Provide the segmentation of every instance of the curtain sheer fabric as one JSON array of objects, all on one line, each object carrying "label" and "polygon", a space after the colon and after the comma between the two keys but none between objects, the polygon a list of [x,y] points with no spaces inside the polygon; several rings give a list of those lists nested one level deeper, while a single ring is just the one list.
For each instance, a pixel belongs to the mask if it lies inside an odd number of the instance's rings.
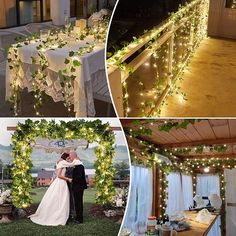
[{"label": "curtain sheer fabric", "polygon": [[182,187],[184,203],[184,210],[188,210],[190,206],[194,205],[193,204],[193,189],[192,176],[188,175],[182,175]]},{"label": "curtain sheer fabric", "polygon": [[[213,193],[215,193],[219,195],[220,197],[220,182],[219,175],[213,175],[204,174],[200,175],[197,175],[197,194],[201,196],[208,196]],[[220,227],[221,221],[219,216],[218,218],[207,235],[210,236],[221,236],[221,232]]]},{"label": "curtain sheer fabric", "polygon": [[168,215],[171,215],[177,211],[181,211],[190,209],[189,208],[189,206],[193,204],[193,193],[192,180],[192,176],[188,175],[182,175],[179,173],[175,172],[171,172],[168,176],[167,178],[168,182],[168,194],[167,209],[166,211]]},{"label": "curtain sheer fabric", "polygon": [[166,211],[168,215],[171,215],[177,211],[181,211],[184,210],[183,194],[182,190],[181,181],[181,177],[180,173],[175,173],[171,172],[167,177],[168,183],[168,194],[167,207]]},{"label": "curtain sheer fabric", "polygon": [[151,215],[152,207],[152,197],[153,185],[152,170],[148,168],[136,166],[131,166],[131,187],[129,199],[127,210],[125,216],[123,227],[124,227],[130,230],[134,233],[139,233],[140,229],[146,227],[148,217]]}]

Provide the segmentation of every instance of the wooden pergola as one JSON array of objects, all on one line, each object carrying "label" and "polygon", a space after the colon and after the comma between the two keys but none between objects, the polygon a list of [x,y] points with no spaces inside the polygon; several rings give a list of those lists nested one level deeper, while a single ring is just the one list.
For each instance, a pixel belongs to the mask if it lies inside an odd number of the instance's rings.
[{"label": "wooden pergola", "polygon": [[[201,153],[197,153],[193,152],[187,153],[173,154],[181,161],[192,160],[196,160],[216,158],[222,159],[223,158],[228,159],[236,157],[236,120],[224,119],[218,120],[201,120],[197,121],[193,124],[190,123],[186,128],[178,128],[180,129],[172,128],[169,132],[161,131],[160,132],[159,127],[165,124],[168,120],[153,120],[151,123],[141,119],[139,124],[137,124],[131,120],[121,120],[124,130],[128,131],[129,129],[135,130],[140,129],[140,127],[151,129],[152,133],[151,135],[144,135],[142,134],[135,138],[131,137],[127,134],[127,140],[130,148],[138,159],[143,160],[148,157],[141,154],[144,148],[143,141],[145,141],[160,149],[176,149],[193,148],[201,145],[208,146],[218,145],[227,146],[227,149],[222,153],[206,149]],[[159,216],[161,211],[160,206],[160,200],[158,196],[160,195],[160,182],[161,176],[159,176],[159,172],[157,166],[153,163],[152,167],[153,173],[153,199],[152,214],[158,216]],[[217,168],[211,168],[209,173],[212,174],[219,173]],[[194,174],[204,173],[202,168],[194,170]],[[222,217],[222,221],[223,229],[225,226],[224,217]],[[184,120],[170,120],[173,121],[181,122]],[[223,230],[223,236],[225,229]]]}]

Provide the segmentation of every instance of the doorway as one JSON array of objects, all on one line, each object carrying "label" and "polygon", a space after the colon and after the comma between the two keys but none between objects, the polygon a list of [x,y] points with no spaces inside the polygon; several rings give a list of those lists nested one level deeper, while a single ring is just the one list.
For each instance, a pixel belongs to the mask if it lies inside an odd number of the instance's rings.
[{"label": "doorway", "polygon": [[226,190],[226,236],[235,236],[236,226],[236,187],[235,183],[236,175],[236,169],[226,169],[225,172]]},{"label": "doorway", "polygon": [[223,37],[226,38],[236,39],[236,0],[210,0],[209,18],[209,22],[208,29],[209,36]]}]

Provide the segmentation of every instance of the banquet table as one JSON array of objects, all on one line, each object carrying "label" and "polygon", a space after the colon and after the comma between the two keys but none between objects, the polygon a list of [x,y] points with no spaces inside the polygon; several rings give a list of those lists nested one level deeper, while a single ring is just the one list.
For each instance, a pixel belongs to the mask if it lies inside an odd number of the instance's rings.
[{"label": "banquet table", "polygon": [[[73,83],[73,87],[71,91],[67,91],[72,97],[71,102],[74,106],[74,110],[76,117],[95,116],[95,111],[93,93],[92,81],[94,78],[103,80],[106,79],[105,70],[105,61],[104,59],[105,51],[103,43],[95,43],[92,34],[81,40],[75,40],[68,36],[64,36],[63,40],[68,43],[66,45],[60,48],[55,45],[51,50],[45,50],[44,54],[48,62],[48,67],[46,70],[47,76],[46,81],[47,85],[42,85],[40,89],[53,98],[54,102],[64,101],[64,98],[62,94],[62,88],[60,84],[60,77],[58,72],[62,69],[66,68],[65,59],[69,57],[69,52],[73,51],[77,51],[82,48],[93,44],[95,45],[92,51],[83,55],[78,57],[81,64],[76,70],[76,77]],[[33,90],[32,85],[33,81],[32,74],[36,66],[32,61],[32,57],[37,57],[38,53],[37,47],[41,42],[38,40],[31,40],[28,45],[22,45],[22,47],[17,48],[19,57],[22,63],[17,78],[17,84],[21,89],[27,88],[29,92]],[[13,71],[9,69],[9,64],[7,61],[6,70],[6,99],[7,101],[12,94],[11,82],[16,78]]]},{"label": "banquet table", "polygon": [[190,236],[188,235],[195,236],[206,236],[211,229],[214,224],[219,216],[219,214],[215,214],[213,218],[210,222],[209,224],[205,224],[199,223],[195,220],[197,216],[197,213],[192,211],[185,211],[185,214],[188,219],[187,222],[189,222],[191,226],[191,229],[186,231],[178,232],[178,236]]}]

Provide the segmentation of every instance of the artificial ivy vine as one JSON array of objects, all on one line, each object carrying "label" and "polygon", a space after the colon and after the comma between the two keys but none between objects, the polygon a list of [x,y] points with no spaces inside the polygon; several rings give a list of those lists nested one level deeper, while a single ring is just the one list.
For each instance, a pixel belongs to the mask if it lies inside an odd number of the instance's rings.
[{"label": "artificial ivy vine", "polygon": [[32,151],[31,143],[34,143],[38,136],[43,138],[52,139],[70,140],[73,139],[86,139],[89,143],[98,142],[99,145],[95,151],[97,158],[94,165],[96,172],[95,180],[97,192],[96,193],[96,202],[103,205],[110,204],[115,194],[115,190],[113,180],[115,174],[115,170],[113,166],[114,149],[113,144],[114,146],[115,137],[110,127],[109,123],[102,124],[101,120],[90,121],[80,120],[75,120],[67,122],[63,121],[57,123],[53,120],[51,121],[43,120],[33,121],[29,119],[22,123],[18,123],[15,133],[12,136],[12,154],[14,158],[13,167],[11,171],[13,179],[12,187],[13,203],[17,208],[24,208],[30,205],[32,202],[30,191],[32,187],[32,180],[31,173],[32,163],[30,159]]},{"label": "artificial ivy vine", "polygon": [[105,16],[96,27],[85,29],[78,34],[74,32],[72,26],[68,31],[54,32],[50,32],[46,39],[40,39],[39,34],[34,34],[29,37],[16,39],[16,43],[11,46],[8,51],[8,65],[13,77],[10,85],[12,94],[9,98],[9,100],[13,105],[14,116],[18,116],[19,112],[20,88],[23,87],[21,79],[19,77],[20,72],[22,69],[23,63],[20,58],[18,49],[33,42],[38,43],[37,47],[37,55],[31,57],[32,63],[36,68],[31,76],[33,80],[32,84],[32,88],[35,100],[34,107],[37,116],[43,116],[40,113],[40,109],[43,104],[43,98],[44,90],[48,85],[47,79],[49,63],[46,56],[46,51],[61,48],[68,44],[61,36],[61,34],[73,37],[76,42],[83,40],[88,36],[92,36],[94,39],[94,43],[90,45],[86,42],[86,46],[74,51],[69,52],[68,58],[64,60],[65,68],[59,70],[60,83],[62,90],[62,95],[64,99],[64,105],[70,113],[72,104],[73,103],[71,90],[74,81],[77,76],[77,69],[81,64],[79,57],[84,55],[93,51],[96,44],[103,44],[106,39],[107,32],[110,16]]},{"label": "artificial ivy vine", "polygon": [[[182,79],[183,74],[195,49],[199,46],[200,42],[207,36],[207,22],[208,16],[209,0],[196,0],[183,6],[180,6],[177,12],[170,13],[168,19],[159,27],[155,27],[149,31],[145,30],[143,35],[139,37],[133,37],[133,39],[130,43],[126,43],[126,45],[107,60],[108,66],[117,68],[129,74],[133,73],[133,70],[126,63],[127,57],[125,55],[131,53],[134,48],[144,44],[144,47],[154,59],[153,68],[156,74],[155,77],[156,81],[151,91],[152,97],[148,96],[144,97],[144,91],[140,92],[141,99],[143,99],[140,106],[141,116],[148,116],[152,117],[161,115],[162,106],[166,105],[166,100],[162,98],[165,92],[167,96],[172,96],[173,94],[177,94],[181,96],[182,100],[187,100],[186,95],[177,84],[178,81]],[[124,115],[129,117],[131,109],[129,106],[129,97],[127,85],[127,82],[122,82],[123,90]],[[163,36],[163,33],[170,32],[177,27],[176,33],[173,33],[173,37],[162,45],[159,45],[158,39]],[[171,47],[174,47],[170,49],[170,41],[173,42]],[[166,90],[168,84],[170,90]],[[173,28],[169,29],[172,24]],[[143,83],[141,82],[141,86],[143,87]],[[187,16],[190,18],[186,20]],[[180,22],[184,22],[181,25]],[[171,57],[171,61],[168,59]]]},{"label": "artificial ivy vine", "polygon": [[[133,123],[136,127],[124,130],[128,140],[130,139],[138,145],[143,145],[138,157],[135,153],[135,149],[130,149],[131,162],[135,165],[141,165],[150,168],[154,165],[156,165],[159,172],[159,177],[161,178],[160,187],[161,192],[160,196],[160,217],[164,217],[166,214],[166,210],[168,195],[167,191],[165,191],[168,186],[167,176],[171,172],[180,172],[192,176],[193,184],[193,193],[196,194],[197,177],[197,173],[202,173],[203,169],[207,167],[213,169],[213,171],[219,173],[220,181],[220,194],[223,201],[223,208],[225,203],[225,188],[224,169],[227,168],[229,169],[236,168],[236,156],[233,158],[220,158],[216,157],[208,158],[189,158],[181,160],[174,155],[189,154],[194,151],[197,154],[202,154],[205,150],[213,152],[223,153],[227,151],[228,147],[226,144],[222,145],[213,145],[209,146],[203,145],[196,146],[192,148],[172,148],[164,149],[139,138],[143,135],[151,136],[152,132],[152,129],[144,125],[155,125],[155,120],[134,120]],[[177,129],[182,128],[186,129],[189,124],[194,124],[195,122],[199,122],[202,120],[187,120],[178,122],[174,121],[165,122],[160,126],[158,126],[159,131],[168,132],[173,128]],[[167,156],[170,161],[169,163],[162,161],[159,155]]]}]

